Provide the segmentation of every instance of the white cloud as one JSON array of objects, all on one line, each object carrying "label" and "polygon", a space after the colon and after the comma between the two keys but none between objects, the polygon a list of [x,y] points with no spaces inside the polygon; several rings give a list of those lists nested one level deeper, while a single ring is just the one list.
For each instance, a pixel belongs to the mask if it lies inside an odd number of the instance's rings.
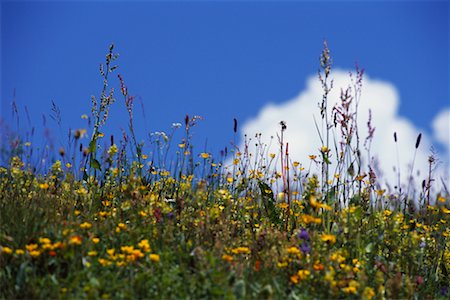
[{"label": "white cloud", "polygon": [[[370,154],[377,159],[379,168],[382,172],[382,183],[389,182],[391,187],[397,183],[397,176],[394,167],[400,166],[402,180],[404,184],[411,171],[411,163],[414,157],[417,134],[422,133],[422,139],[416,154],[414,169],[414,175],[420,172],[419,180],[425,179],[428,172],[428,161],[431,145],[437,141],[447,145],[447,153],[449,139],[448,129],[449,111],[441,114],[434,122],[435,136],[431,136],[422,129],[418,128],[409,120],[399,115],[399,95],[395,86],[388,82],[371,78],[366,75],[364,77],[358,111],[358,125],[361,141],[361,148],[368,133],[367,122],[369,118],[369,108],[372,113],[372,126],[375,127],[375,131]],[[312,76],[307,79],[306,88],[295,98],[280,104],[269,104],[262,108],[256,117],[244,123],[241,129],[242,141],[245,133],[250,138],[258,133],[262,133],[261,139],[263,143],[272,144],[270,152],[278,152],[277,135],[280,131],[280,120],[286,121],[285,141],[289,143],[290,156],[293,160],[297,160],[307,166],[309,164],[308,155],[313,154],[318,155],[321,144],[314,121],[314,115],[320,128],[321,120],[318,105],[322,98],[323,91],[317,76]],[[332,107],[339,102],[341,88],[345,90],[351,83],[349,72],[341,70],[335,70],[331,73],[331,77],[334,81],[333,88],[329,96],[328,107]],[[448,168],[448,161],[437,170],[438,176],[445,176],[444,170]],[[248,145],[250,154],[255,148],[254,141]],[[393,135],[396,131],[398,141],[396,146]],[[334,133],[339,137],[339,131],[333,128]],[[363,153],[365,157],[365,163],[367,167],[367,154]],[[440,160],[447,160],[447,154]],[[335,148],[332,143],[330,148]],[[239,149],[243,149],[242,143]],[[399,155],[397,157],[397,146]]]},{"label": "white cloud", "polygon": [[450,149],[450,109],[445,109],[438,114],[433,121],[434,138],[446,148],[448,152]]}]

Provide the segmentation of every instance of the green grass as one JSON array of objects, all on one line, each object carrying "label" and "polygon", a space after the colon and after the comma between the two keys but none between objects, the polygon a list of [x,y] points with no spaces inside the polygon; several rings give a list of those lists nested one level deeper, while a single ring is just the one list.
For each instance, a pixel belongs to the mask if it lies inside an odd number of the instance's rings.
[{"label": "green grass", "polygon": [[[103,151],[98,150],[104,136],[102,129],[108,118],[108,109],[114,102],[114,90],[108,91],[108,76],[115,71],[112,62],[116,59],[111,46],[102,75],[105,84],[99,99],[92,102],[92,124],[86,147],[81,146],[85,130],[79,130],[70,135],[67,147],[59,151],[59,157],[44,171],[37,170],[26,140],[17,136],[10,149],[2,149],[8,156],[8,164],[0,168],[0,298],[102,298],[211,299],[292,299],[347,298],[351,299],[426,298],[448,299],[450,261],[449,196],[446,192],[428,193],[433,179],[431,173],[422,193],[412,193],[419,188],[409,186],[407,194],[381,189],[371,169],[364,174],[358,154],[360,149],[352,110],[340,110],[336,117],[347,120],[345,128],[339,128],[346,145],[333,146],[330,128],[341,125],[330,122],[336,111],[326,106],[330,87],[331,60],[326,44],[321,59],[321,79],[325,96],[319,106],[322,118],[317,126],[323,145],[310,162],[321,167],[321,174],[310,174],[299,162],[291,161],[283,135],[285,129],[281,123],[278,154],[264,153],[264,145],[259,145],[260,156],[234,148],[230,155],[230,165],[208,153],[194,153],[191,143],[191,131],[201,118],[187,116],[183,125],[173,127],[184,132],[182,140],[173,142],[174,134],[153,136],[151,153],[145,154],[145,145],[137,140],[133,126],[133,100],[120,76],[121,90],[129,117],[129,135]],[[174,161],[167,162],[168,151],[175,151]],[[357,69],[357,76],[362,80],[362,73]]]}]

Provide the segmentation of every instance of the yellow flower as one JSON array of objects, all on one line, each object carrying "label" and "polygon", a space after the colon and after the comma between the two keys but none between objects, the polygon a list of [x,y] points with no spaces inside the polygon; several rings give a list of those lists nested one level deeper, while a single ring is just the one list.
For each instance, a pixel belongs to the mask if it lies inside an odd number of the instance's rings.
[{"label": "yellow flower", "polygon": [[1,249],[1,253],[3,253],[8,254],[8,255],[13,253],[13,250],[11,248],[7,247],[2,247]]},{"label": "yellow flower", "polygon": [[88,191],[83,187],[78,188],[80,189],[75,190],[76,194],[81,196],[82,195],[87,195],[88,193]]},{"label": "yellow flower", "polygon": [[[280,203],[277,205],[282,209],[284,210],[288,208],[289,207],[288,203],[284,202]],[[284,192],[283,195],[284,197]]]},{"label": "yellow flower", "polygon": [[142,154],[141,158],[142,156],[142,159],[146,160],[148,157],[148,155]]},{"label": "yellow flower", "polygon": [[112,264],[112,262],[103,258],[99,258],[98,261],[102,266],[108,266]]},{"label": "yellow flower", "polygon": [[251,253],[250,249],[247,247],[239,247],[232,249],[232,253],[235,254],[247,254]]},{"label": "yellow flower", "polygon": [[139,249],[135,249],[134,251],[133,249],[132,255],[133,255],[135,259],[141,258],[145,256]]},{"label": "yellow flower", "polygon": [[330,151],[326,146],[322,146],[321,148],[321,152],[325,153]]},{"label": "yellow flower", "polygon": [[207,153],[201,153],[200,156],[204,159],[206,159],[210,157],[211,156]]},{"label": "yellow flower", "polygon": [[51,240],[48,238],[42,237],[44,238],[39,238],[39,243],[42,244],[51,244]]},{"label": "yellow flower", "polygon": [[35,258],[39,256],[41,254],[40,251],[36,250],[32,250],[34,251],[30,251],[29,253],[31,257]]},{"label": "yellow flower", "polygon": [[61,249],[65,247],[64,243],[60,242],[57,242],[53,244],[52,247],[54,249]]},{"label": "yellow flower", "polygon": [[47,183],[42,183],[40,184],[39,185],[40,189],[47,190],[49,188],[49,184]]},{"label": "yellow flower", "polygon": [[442,196],[439,196],[437,200],[439,201],[437,202],[444,203],[446,202],[446,198]]},{"label": "yellow flower", "polygon": [[385,209],[387,210],[384,210],[383,214],[384,212],[384,216],[386,216],[386,217],[391,215],[392,213],[392,211]]},{"label": "yellow flower", "polygon": [[95,244],[98,244],[100,241],[100,239],[95,237],[91,239],[93,240],[91,241]]},{"label": "yellow flower", "polygon": [[114,145],[111,145],[107,152],[110,157],[113,157],[118,151],[117,145],[116,144],[112,144]]},{"label": "yellow flower", "polygon": [[366,287],[363,292],[363,295],[364,299],[369,300],[371,300],[375,295],[375,294],[374,290],[370,287]]},{"label": "yellow flower", "polygon": [[110,213],[105,211],[100,211],[99,213],[98,211],[98,216],[103,217],[101,218],[106,218]]},{"label": "yellow flower", "polygon": [[302,221],[306,224],[314,223],[315,224],[321,224],[322,221],[321,218],[317,218],[310,215],[305,215],[307,214],[303,215],[302,216]]},{"label": "yellow flower", "polygon": [[287,249],[288,254],[300,255],[301,251],[296,247],[291,247]]},{"label": "yellow flower", "polygon": [[84,223],[80,224],[80,228],[83,229],[88,229],[92,227],[92,224],[91,224],[87,222],[82,222]]},{"label": "yellow flower", "polygon": [[336,242],[336,237],[335,235],[327,234],[322,234],[321,236],[321,240],[330,244],[335,244]]},{"label": "yellow flower", "polygon": [[87,255],[92,257],[93,256],[97,256],[98,252],[97,254],[97,251],[89,251],[87,254]]},{"label": "yellow flower", "polygon": [[378,196],[383,196],[386,190],[384,189],[382,190],[377,190],[375,191]]},{"label": "yellow flower", "polygon": [[24,250],[20,249],[16,249],[15,252],[15,254],[20,255],[22,255],[26,252]]},{"label": "yellow flower", "polygon": [[227,182],[229,183],[233,183],[234,179],[231,177],[227,177]]},{"label": "yellow flower", "polygon": [[28,252],[30,252],[37,249],[38,247],[38,245],[36,244],[29,244],[25,246],[25,247]]},{"label": "yellow flower", "polygon": [[124,261],[117,261],[116,264],[116,266],[121,267],[125,266],[126,264],[126,262]]},{"label": "yellow flower", "polygon": [[308,278],[309,274],[310,276],[310,271],[308,270],[299,270],[297,274],[300,280],[304,280],[304,279]]},{"label": "yellow flower", "polygon": [[147,239],[145,239],[141,240],[138,244],[138,247],[142,249],[145,252],[150,252],[151,250],[149,242]]},{"label": "yellow flower", "polygon": [[126,224],[122,223],[119,223],[116,228],[115,231],[116,233],[120,233],[122,229],[126,229]]},{"label": "yellow flower", "polygon": [[325,210],[331,210],[331,207],[329,205],[320,203],[321,202],[317,202],[314,196],[311,196],[310,199],[310,203],[311,207],[312,207],[316,210],[320,209],[321,208]]},{"label": "yellow flower", "polygon": [[50,243],[45,243],[47,244],[42,244],[42,246],[41,246],[43,250],[52,250],[54,249],[54,245],[53,245]]},{"label": "yellow flower", "polygon": [[160,260],[160,256],[157,254],[150,254],[149,257],[151,261],[155,262],[159,262]]},{"label": "yellow flower", "polygon": [[277,265],[278,268],[284,268],[288,266],[288,263],[286,262],[278,262]]},{"label": "yellow flower", "polygon": [[134,250],[134,247],[132,246],[122,246],[121,248],[121,252],[124,253],[128,254],[132,254]]},{"label": "yellow flower", "polygon": [[348,294],[356,294],[357,291],[355,287],[353,287],[349,286],[349,287],[342,288],[343,292],[347,293]]},{"label": "yellow flower", "polygon": [[349,283],[348,287],[346,287],[342,289],[345,293],[350,294],[356,294],[357,292],[358,286],[359,288],[359,283],[357,281],[353,280],[352,279]]},{"label": "yellow flower", "polygon": [[333,268],[329,269],[331,270],[326,271],[326,273],[324,279],[329,282],[333,282],[335,277],[335,272]]}]

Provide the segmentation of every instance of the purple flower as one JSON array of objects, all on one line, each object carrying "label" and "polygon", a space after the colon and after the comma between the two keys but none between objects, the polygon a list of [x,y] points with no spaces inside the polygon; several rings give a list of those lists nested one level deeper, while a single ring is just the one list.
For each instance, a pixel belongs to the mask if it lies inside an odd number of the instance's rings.
[{"label": "purple flower", "polygon": [[168,214],[167,212],[167,216],[169,219],[173,219],[174,217],[174,213],[173,212],[169,212]]},{"label": "purple flower", "polygon": [[309,254],[311,253],[311,249],[309,245],[307,244],[309,243],[302,243],[300,247],[300,250],[305,254]]},{"label": "purple flower", "polygon": [[302,239],[306,241],[309,241],[310,237],[309,234],[306,229],[302,228],[300,232],[298,234],[298,238]]}]

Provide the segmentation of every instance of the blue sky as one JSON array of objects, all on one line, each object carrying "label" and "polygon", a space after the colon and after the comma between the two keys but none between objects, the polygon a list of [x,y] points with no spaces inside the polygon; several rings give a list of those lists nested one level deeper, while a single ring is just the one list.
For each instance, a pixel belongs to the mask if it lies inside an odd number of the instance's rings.
[{"label": "blue sky", "polygon": [[[396,87],[400,97],[399,115],[408,119],[417,127],[431,133],[433,118],[442,110],[450,107],[449,86],[449,1],[399,1],[395,2],[345,1],[231,1],[134,1],[1,1],[1,114],[7,124],[11,124],[10,104],[14,95],[20,110],[27,105],[34,125],[41,128],[42,114],[50,114],[52,100],[60,107],[63,119],[64,136],[67,129],[84,127],[81,115],[90,113],[90,95],[99,95],[102,86],[98,65],[103,61],[109,45],[113,41],[120,56],[117,70],[124,78],[130,92],[145,104],[146,120],[141,116],[139,100],[135,105],[138,136],[145,139],[149,132],[168,130],[173,122],[182,122],[185,114],[201,116],[205,118],[194,131],[199,147],[203,148],[207,139],[206,150],[216,153],[233,139],[233,117],[243,124],[257,115],[261,108],[270,103],[279,104],[295,97],[305,88],[307,78],[317,72],[319,56],[324,38],[328,41],[335,67],[342,69],[353,69],[356,62],[373,78],[389,82]],[[127,128],[127,116],[116,78],[111,83],[117,88],[116,101],[111,112],[109,131],[115,133]],[[47,118],[56,140],[64,140],[55,125]],[[22,116],[22,127],[26,124]]]}]

